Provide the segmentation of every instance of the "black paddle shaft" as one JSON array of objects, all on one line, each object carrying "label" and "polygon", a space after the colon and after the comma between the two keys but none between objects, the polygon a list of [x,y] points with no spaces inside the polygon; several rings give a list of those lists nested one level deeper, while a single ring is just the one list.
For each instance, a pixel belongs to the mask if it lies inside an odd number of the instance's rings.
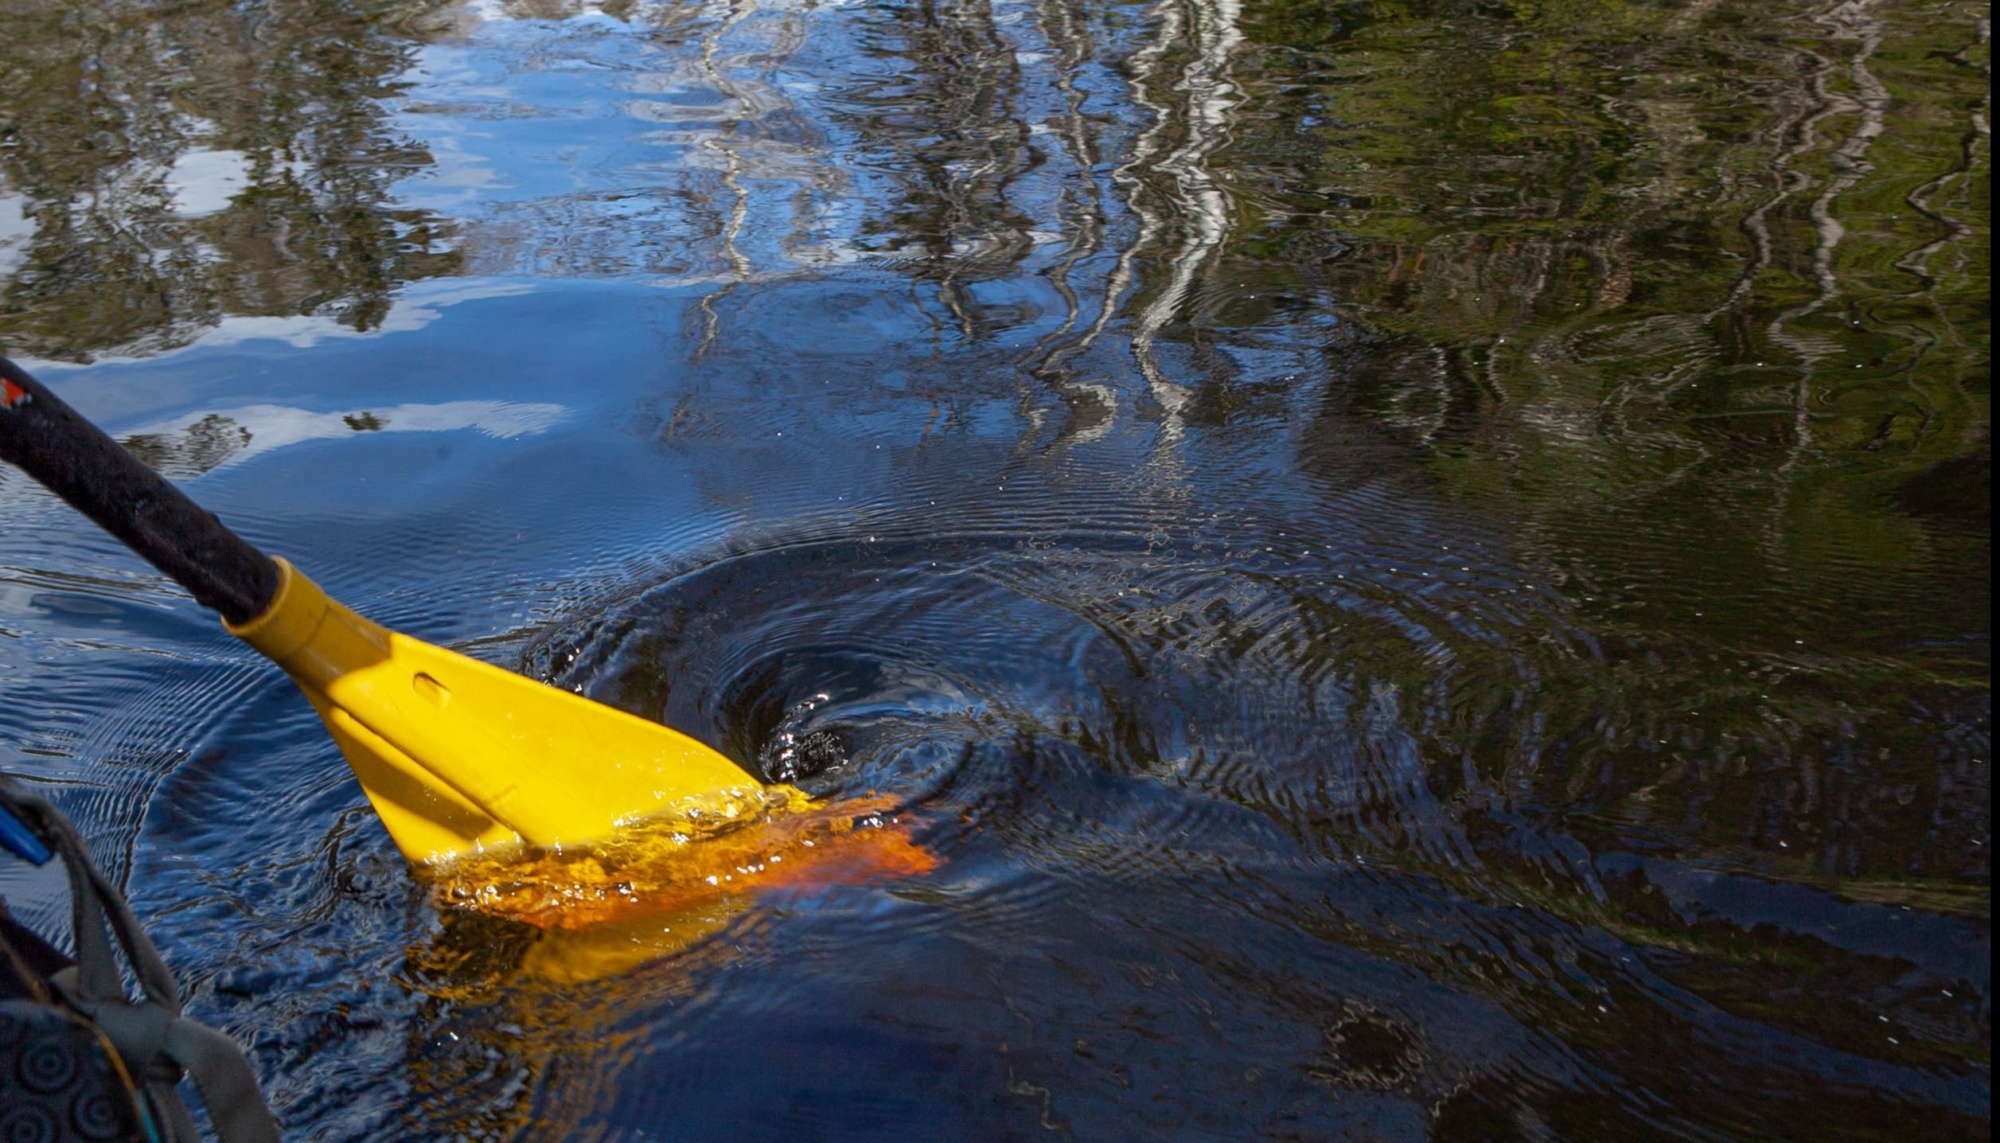
[{"label": "black paddle shaft", "polygon": [[197,601],[239,624],[264,613],[276,590],[279,572],[272,561],[7,359],[0,356],[0,458],[22,469],[189,591]]}]

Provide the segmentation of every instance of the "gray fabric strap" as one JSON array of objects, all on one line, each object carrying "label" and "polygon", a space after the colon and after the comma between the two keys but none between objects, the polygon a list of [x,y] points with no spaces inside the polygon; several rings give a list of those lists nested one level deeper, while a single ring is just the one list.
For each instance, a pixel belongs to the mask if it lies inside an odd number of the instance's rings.
[{"label": "gray fabric strap", "polygon": [[[220,1033],[182,1017],[177,983],[125,900],[89,859],[86,847],[70,822],[50,803],[0,775],[0,800],[42,838],[64,863],[70,884],[76,965],[56,973],[51,981],[73,1007],[91,1019],[139,1076],[174,1140],[196,1141],[192,1124],[173,1089],[183,1068],[194,1079],[221,1143],[278,1143],[279,1132],[261,1096],[253,1072],[238,1045]],[[114,936],[146,999],[135,1003],[126,995],[112,941]]]},{"label": "gray fabric strap", "polygon": [[279,1131],[262,1098],[254,1075],[238,1044],[220,1032],[183,1018],[173,1021],[166,1033],[165,1052],[169,1057],[184,1066],[195,1081],[219,1138],[226,1143],[279,1143]]}]

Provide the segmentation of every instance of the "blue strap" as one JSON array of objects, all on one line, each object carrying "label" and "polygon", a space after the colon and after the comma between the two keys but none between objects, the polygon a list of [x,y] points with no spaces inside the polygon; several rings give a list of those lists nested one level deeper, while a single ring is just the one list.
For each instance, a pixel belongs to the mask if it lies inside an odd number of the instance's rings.
[{"label": "blue strap", "polygon": [[0,804],[0,845],[17,856],[37,866],[44,865],[53,858],[52,851],[31,831],[4,806]]}]

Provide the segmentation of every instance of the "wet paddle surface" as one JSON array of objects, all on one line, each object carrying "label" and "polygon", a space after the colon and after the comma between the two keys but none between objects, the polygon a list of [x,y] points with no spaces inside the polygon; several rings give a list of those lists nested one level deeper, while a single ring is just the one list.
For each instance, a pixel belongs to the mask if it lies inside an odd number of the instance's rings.
[{"label": "wet paddle surface", "polygon": [[[0,471],[0,766],[54,792],[126,885],[202,1017],[249,1043],[276,1112],[295,1138],[1954,1139],[1984,1137],[1991,1106],[1987,24],[1981,5],[1721,1],[1570,8],[1286,3],[569,4],[14,7],[0,66],[0,346],[235,526],[377,621],[687,730],[768,778],[867,809],[822,877],[755,878],[590,932],[484,915],[406,869],[303,699],[190,601],[11,470]],[[0,893],[45,926],[61,909],[49,882],[6,865]]]}]

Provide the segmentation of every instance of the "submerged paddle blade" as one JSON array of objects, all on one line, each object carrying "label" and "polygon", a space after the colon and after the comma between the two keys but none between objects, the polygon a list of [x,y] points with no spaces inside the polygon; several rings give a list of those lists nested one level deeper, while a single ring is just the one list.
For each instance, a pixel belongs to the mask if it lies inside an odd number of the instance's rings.
[{"label": "submerged paddle blade", "polygon": [[603,841],[625,824],[668,812],[733,817],[766,798],[762,783],[717,752],[666,727],[384,628],[340,605],[280,558],[280,585],[264,614],[227,628],[285,669],[319,712],[398,846],[411,861],[428,862],[519,843],[551,849]]}]

